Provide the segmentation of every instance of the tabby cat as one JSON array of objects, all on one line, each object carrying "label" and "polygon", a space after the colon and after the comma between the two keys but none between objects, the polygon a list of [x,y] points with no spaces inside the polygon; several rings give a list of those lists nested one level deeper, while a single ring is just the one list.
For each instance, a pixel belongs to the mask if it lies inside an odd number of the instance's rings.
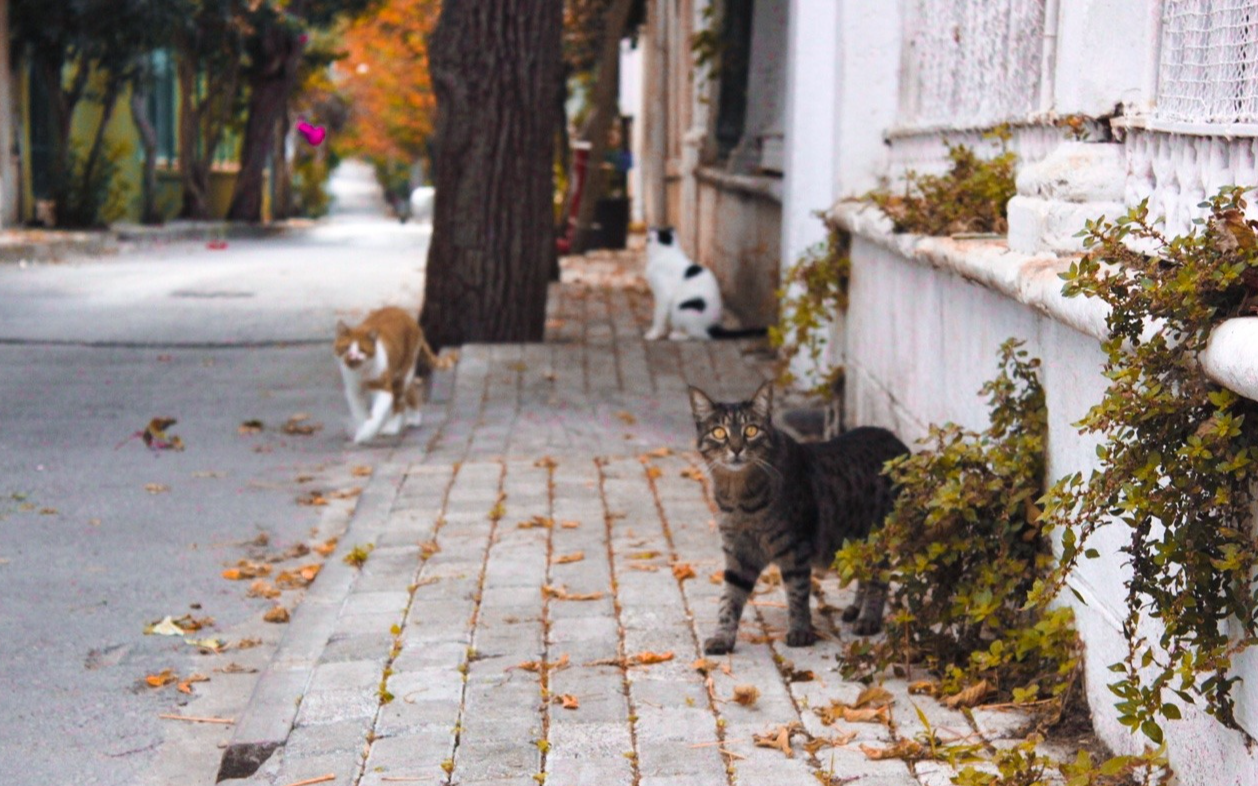
[{"label": "tabby cat", "polygon": [[362,444],[381,434],[396,435],[406,426],[421,425],[420,396],[415,377],[419,366],[426,370],[438,367],[439,363],[426,342],[415,316],[401,308],[385,307],[372,312],[355,328],[338,321],[334,346],[353,423],[354,442]]},{"label": "tabby cat", "polygon": [[[698,433],[698,446],[712,478],[725,559],[724,586],[716,633],[703,643],[706,655],[732,652],[742,611],[759,575],[770,564],[778,564],[788,597],[789,621],[786,643],[792,647],[809,646],[816,641],[809,608],[812,567],[828,568],[845,539],[865,538],[891,512],[895,489],[881,471],[885,462],[909,451],[889,430],[871,427],[857,428],[827,442],[801,444],[772,426],[772,384],[766,381],[748,402],[718,404],[698,388],[690,387],[690,401]],[[856,600],[842,615],[845,622],[854,622],[858,636],[880,632],[887,586],[868,582],[858,588]]]}]

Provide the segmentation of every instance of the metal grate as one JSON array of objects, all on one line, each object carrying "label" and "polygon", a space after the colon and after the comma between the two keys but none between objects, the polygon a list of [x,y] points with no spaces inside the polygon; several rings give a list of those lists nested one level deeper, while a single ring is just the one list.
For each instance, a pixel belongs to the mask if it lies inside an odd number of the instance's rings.
[{"label": "metal grate", "polygon": [[908,127],[981,128],[1007,121],[1027,119],[1039,105],[1044,24],[1044,0],[908,0],[906,7],[906,80],[900,108],[901,124]]},{"label": "metal grate", "polygon": [[1197,123],[1258,123],[1258,4],[1252,0],[1163,0],[1162,25],[1156,116],[1162,120]]}]

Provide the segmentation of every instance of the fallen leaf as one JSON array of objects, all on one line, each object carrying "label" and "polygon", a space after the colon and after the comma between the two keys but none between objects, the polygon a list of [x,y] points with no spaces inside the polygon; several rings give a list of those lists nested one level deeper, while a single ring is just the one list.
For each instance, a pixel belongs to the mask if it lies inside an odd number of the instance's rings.
[{"label": "fallen leaf", "polygon": [[264,576],[270,575],[272,569],[270,565],[263,563],[255,562],[241,559],[234,568],[227,569],[222,572],[222,577],[229,580],[239,580],[252,579]]},{"label": "fallen leaf", "polygon": [[870,686],[862,690],[855,702],[851,705],[853,708],[874,707],[881,707],[889,705],[894,702],[894,696],[884,688],[880,686]]},{"label": "fallen leaf", "polygon": [[637,665],[651,665],[673,660],[674,658],[674,653],[670,651],[661,653],[645,651],[629,657],[629,661]]},{"label": "fallen leaf", "polygon": [[362,493],[362,489],[359,487],[353,487],[349,489],[332,492],[326,496],[332,499],[351,499],[357,497]]},{"label": "fallen leaf", "polygon": [[719,570],[709,575],[709,582],[716,585],[722,585],[724,581],[724,571]]},{"label": "fallen leaf", "polygon": [[865,708],[857,709],[849,707],[841,707],[841,717],[844,721],[854,723],[872,723],[887,724],[889,720],[889,706],[884,706],[876,708]]},{"label": "fallen leaf", "polygon": [[209,677],[202,674],[196,673],[177,683],[177,690],[186,694],[192,694],[192,690],[191,685],[198,682],[204,682],[209,681]]},{"label": "fallen leaf", "polygon": [[183,635],[190,632],[194,632],[214,625],[214,619],[210,617],[195,618],[190,614],[186,614],[178,618],[168,615],[161,620],[145,627],[144,631],[145,635]]},{"label": "fallen leaf", "polygon": [[518,669],[535,673],[539,673],[544,669],[548,672],[562,670],[567,668],[571,665],[569,655],[565,653],[559,658],[553,662],[533,661],[526,661],[507,668],[506,671]]},{"label": "fallen leaf", "polygon": [[245,638],[238,641],[235,646],[236,649],[250,649],[260,645],[262,643],[260,638]]},{"label": "fallen leaf", "polygon": [[561,694],[556,696],[555,697],[555,701],[560,704],[563,709],[575,710],[579,708],[579,699],[574,694]]},{"label": "fallen leaf", "polygon": [[914,760],[922,758],[925,750],[921,744],[913,740],[903,739],[886,748],[876,748],[863,744],[858,747],[870,760],[882,760],[891,759]]},{"label": "fallen leaf", "polygon": [[656,551],[644,551],[633,554],[631,554],[627,557],[632,560],[649,560],[654,559],[660,556],[660,552]]},{"label": "fallen leaf", "polygon": [[580,522],[568,520],[561,523],[561,527],[565,529],[574,529],[580,527]]},{"label": "fallen leaf", "polygon": [[435,541],[428,541],[420,544],[421,554],[422,558],[426,560],[436,553],[440,551],[440,545]]},{"label": "fallen leaf", "polygon": [[156,674],[147,675],[143,680],[147,685],[153,688],[160,688],[178,681],[178,678],[172,669],[168,668]]},{"label": "fallen leaf", "polygon": [[280,624],[289,622],[290,618],[289,610],[282,606],[274,606],[264,614],[263,620],[267,622]]},{"label": "fallen leaf", "polygon": [[652,564],[642,564],[632,563],[627,566],[630,569],[645,572],[658,572],[660,566]]},{"label": "fallen leaf", "polygon": [[562,585],[558,586],[546,584],[542,588],[543,597],[547,597],[559,600],[578,601],[592,601],[601,599],[606,593],[599,591],[581,594],[573,593],[568,592]]},{"label": "fallen leaf", "polygon": [[168,615],[160,621],[146,626],[144,630],[145,635],[183,636],[185,631],[175,624],[172,616]]},{"label": "fallen leaf", "polygon": [[654,480],[662,476],[662,471],[658,466],[651,465],[646,468],[646,474],[648,478]]},{"label": "fallen leaf", "polygon": [[686,467],[680,471],[680,476],[686,478],[700,482],[704,481],[704,475],[700,470],[694,467]]},{"label": "fallen leaf", "polygon": [[177,419],[164,417],[153,417],[143,430],[134,434],[118,446],[119,447],[130,439],[138,436],[150,450],[174,450],[179,451],[184,449],[184,443],[180,438],[166,435],[166,431],[177,423]]},{"label": "fallen leaf", "polygon": [[213,637],[200,639],[190,638],[185,638],[184,642],[189,645],[196,647],[202,654],[216,654],[228,648],[228,642],[222,638]]},{"label": "fallen leaf", "polygon": [[630,412],[621,410],[614,415],[626,425],[634,425],[637,421],[636,416]]},{"label": "fallen leaf", "polygon": [[251,419],[242,422],[238,427],[238,433],[241,435],[251,435],[259,433],[264,430],[264,425],[261,420]]},{"label": "fallen leaf", "polygon": [[692,564],[679,562],[672,565],[672,572],[675,578],[679,581],[683,581],[695,577],[696,573]]},{"label": "fallen leaf", "polygon": [[44,507],[39,510],[39,515],[58,515],[58,510],[54,508],[50,507]]},{"label": "fallen leaf", "polygon": [[169,492],[170,488],[168,485],[156,483],[149,483],[144,486],[145,490],[154,495]]},{"label": "fallen leaf", "polygon": [[916,695],[921,694],[932,695],[936,695],[938,691],[939,685],[936,681],[930,680],[921,680],[912,682],[908,686],[908,690],[910,694]]},{"label": "fallen leaf", "polygon": [[718,666],[717,662],[707,658],[700,658],[692,662],[691,667],[697,671],[705,675],[709,673]]},{"label": "fallen leaf", "polygon": [[352,476],[357,477],[367,477],[373,474],[373,468],[370,466],[359,465],[351,467],[350,471]]},{"label": "fallen leaf", "polygon": [[962,707],[972,707],[978,704],[991,690],[990,684],[984,679],[977,682],[954,695],[943,698],[942,703],[953,710]]},{"label": "fallen leaf", "polygon": [[743,706],[749,706],[754,705],[761,695],[760,690],[755,685],[749,684],[742,684],[734,686],[732,701]]},{"label": "fallen leaf", "polygon": [[643,455],[654,458],[663,458],[671,455],[673,451],[667,447],[660,447]]},{"label": "fallen leaf", "polygon": [[821,737],[815,737],[809,740],[801,746],[811,755],[816,755],[821,748],[832,747],[840,747],[845,746],[853,740],[857,735],[857,731],[853,730],[849,730],[835,733],[832,737],[827,738]]},{"label": "fallen leaf", "polygon": [[539,515],[535,515],[530,519],[517,524],[517,529],[525,529],[544,528],[548,529],[553,528],[554,522],[552,518]]},{"label": "fallen leaf", "polygon": [[540,468],[553,469],[558,466],[558,462],[551,456],[544,456],[534,462],[534,466]]},{"label": "fallen leaf", "polygon": [[568,564],[578,562],[584,560],[584,551],[578,551],[570,554],[562,555],[554,558],[554,564]]},{"label": "fallen leaf", "polygon": [[227,674],[248,674],[257,673],[258,669],[254,667],[249,667],[243,666],[235,662],[230,662],[225,666],[213,669],[217,672]]},{"label": "fallen leaf", "polygon": [[289,418],[281,428],[282,432],[289,435],[309,436],[322,429],[322,424],[317,423],[307,422],[310,416],[306,413],[297,413]]},{"label": "fallen leaf", "polygon": [[329,556],[335,549],[338,542],[338,538],[334,537],[321,544],[316,545],[311,548],[318,554],[325,557]]},{"label": "fallen leaf", "polygon": [[791,734],[803,729],[797,721],[777,727],[764,734],[753,734],[753,740],[756,746],[780,750],[789,758],[794,758],[790,743]]},{"label": "fallen leaf", "polygon": [[803,682],[810,682],[816,679],[815,673],[811,670],[797,670],[792,667],[786,671],[786,675],[787,681],[792,683]]},{"label": "fallen leaf", "polygon": [[329,504],[328,501],[320,491],[311,490],[308,494],[297,499],[297,504],[304,506],[325,506]]}]

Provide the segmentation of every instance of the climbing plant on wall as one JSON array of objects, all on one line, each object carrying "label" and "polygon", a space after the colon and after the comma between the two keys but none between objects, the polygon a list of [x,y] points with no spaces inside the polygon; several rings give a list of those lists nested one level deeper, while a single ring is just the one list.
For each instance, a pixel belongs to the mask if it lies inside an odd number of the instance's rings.
[{"label": "climbing plant on wall", "polygon": [[1082,432],[1101,436],[1099,469],[1086,478],[1079,473],[1059,481],[1046,497],[1045,516],[1062,530],[1061,566],[1054,579],[1036,589],[1039,598],[1057,591],[1079,559],[1100,556],[1087,542],[1100,527],[1121,526],[1129,530],[1124,552],[1129,569],[1123,630],[1129,646],[1124,661],[1111,665],[1121,722],[1159,744],[1164,738],[1163,721],[1180,719],[1184,703],[1199,706],[1230,728],[1239,729],[1235,715],[1235,657],[1258,640],[1258,547],[1251,524],[1255,460],[1258,456],[1258,405],[1208,380],[1198,363],[1214,327],[1224,318],[1251,311],[1258,296],[1258,243],[1253,222],[1245,221],[1245,189],[1230,186],[1199,206],[1207,211],[1187,235],[1167,237],[1150,217],[1147,201],[1117,219],[1089,221],[1082,234],[1087,253],[1063,275],[1067,295],[1098,297],[1108,305],[1105,375],[1111,381],[1103,398],[1081,422]]}]

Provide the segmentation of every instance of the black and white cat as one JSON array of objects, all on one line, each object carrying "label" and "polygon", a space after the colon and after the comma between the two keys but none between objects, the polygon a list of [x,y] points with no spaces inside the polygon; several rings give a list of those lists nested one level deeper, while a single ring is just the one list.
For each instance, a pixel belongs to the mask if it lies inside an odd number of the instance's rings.
[{"label": "black and white cat", "polygon": [[721,328],[722,302],[718,282],[711,271],[691,261],[678,245],[672,228],[661,227],[648,230],[646,275],[654,300],[652,327],[645,335],[646,340],[657,340],[666,337],[674,340],[728,338],[764,334],[760,329],[733,331]]}]

